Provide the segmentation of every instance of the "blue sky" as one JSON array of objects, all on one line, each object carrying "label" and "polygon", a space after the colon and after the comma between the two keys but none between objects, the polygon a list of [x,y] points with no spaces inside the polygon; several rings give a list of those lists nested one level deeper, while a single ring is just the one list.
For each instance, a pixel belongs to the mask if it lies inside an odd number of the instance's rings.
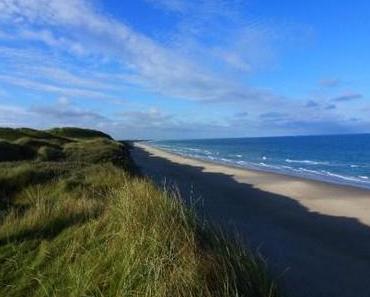
[{"label": "blue sky", "polygon": [[223,0],[137,0],[133,1],[101,0],[0,0],[0,126],[30,126],[36,128],[46,128],[56,126],[76,126],[100,129],[118,138],[193,138],[355,133],[370,132],[370,103],[369,99],[370,77],[370,24],[369,19],[370,3],[366,1],[347,1],[315,0],[311,1]]}]

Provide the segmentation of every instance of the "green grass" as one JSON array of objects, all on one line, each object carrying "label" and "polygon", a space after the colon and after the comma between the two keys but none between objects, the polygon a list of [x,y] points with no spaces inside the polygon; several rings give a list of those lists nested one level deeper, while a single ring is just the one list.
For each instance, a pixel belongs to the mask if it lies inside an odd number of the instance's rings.
[{"label": "green grass", "polygon": [[26,128],[6,128],[0,127],[0,139],[11,141],[17,140],[24,137],[30,137],[34,139],[45,139],[59,141],[64,143],[69,140],[64,137],[60,136],[56,134],[50,133],[48,131],[44,131]]},{"label": "green grass", "polygon": [[152,181],[137,175],[126,146],[106,139],[73,141],[63,146],[63,158],[51,161],[44,161],[39,158],[32,161],[10,162],[0,163],[0,185],[2,202],[0,216],[0,296],[62,296],[99,296],[103,297],[134,296],[166,296],[170,297],[189,296],[221,297],[225,296],[274,297],[279,295],[275,285],[268,276],[264,262],[244,249],[240,244],[203,222],[199,222],[193,212],[184,206],[175,194],[155,186]]}]

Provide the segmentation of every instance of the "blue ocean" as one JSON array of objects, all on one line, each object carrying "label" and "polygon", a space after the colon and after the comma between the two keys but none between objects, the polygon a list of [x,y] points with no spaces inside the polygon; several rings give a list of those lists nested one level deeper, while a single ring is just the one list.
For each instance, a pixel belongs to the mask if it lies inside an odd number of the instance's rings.
[{"label": "blue ocean", "polygon": [[151,141],[150,144],[157,147],[180,155],[239,167],[280,173],[317,180],[366,188],[370,189],[370,134],[353,134],[355,135],[305,136],[248,138],[191,140],[181,140]]}]

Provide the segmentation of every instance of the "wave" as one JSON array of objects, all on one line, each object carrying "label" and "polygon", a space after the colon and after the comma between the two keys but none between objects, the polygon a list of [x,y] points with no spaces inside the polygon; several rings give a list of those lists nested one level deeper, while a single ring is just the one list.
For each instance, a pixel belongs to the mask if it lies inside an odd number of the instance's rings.
[{"label": "wave", "polygon": [[335,173],[334,173],[327,171],[321,171],[327,174],[329,176],[337,178],[348,181],[353,182],[368,183],[368,181],[351,176],[347,176]]},{"label": "wave", "polygon": [[316,175],[324,175],[323,172],[318,171],[314,170],[312,170],[304,168],[299,168],[298,171],[300,171],[313,174]]},{"label": "wave", "polygon": [[295,163],[311,165],[327,165],[330,163],[328,162],[317,161],[307,160],[300,160],[286,159],[285,162],[290,163]]},{"label": "wave", "polygon": [[265,167],[273,169],[277,169],[279,171],[282,169],[281,166],[268,164],[264,163],[265,162],[260,162],[259,165]]}]

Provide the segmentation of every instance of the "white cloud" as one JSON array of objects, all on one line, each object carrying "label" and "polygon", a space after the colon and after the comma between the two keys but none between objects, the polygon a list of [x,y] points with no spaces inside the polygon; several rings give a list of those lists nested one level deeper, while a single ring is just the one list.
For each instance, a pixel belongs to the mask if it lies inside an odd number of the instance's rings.
[{"label": "white cloud", "polygon": [[27,126],[33,121],[29,121],[29,117],[32,114],[25,109],[18,106],[8,105],[0,105],[0,126],[10,127],[17,126]]},{"label": "white cloud", "polygon": [[38,41],[42,42],[51,47],[58,48],[69,51],[73,54],[82,55],[87,54],[87,50],[79,43],[62,37],[56,37],[51,31],[45,30],[34,31],[28,30],[20,30],[18,37],[29,40],[34,41]]},{"label": "white cloud", "polygon": [[339,102],[345,102],[360,99],[364,96],[363,95],[358,93],[347,93],[333,98],[330,100],[334,101]]},{"label": "white cloud", "polygon": [[0,84],[1,82],[36,91],[39,91],[48,93],[52,93],[62,95],[76,97],[85,97],[93,99],[110,99],[108,98],[115,99],[110,95],[100,92],[86,89],[78,88],[72,88],[61,86],[56,85],[51,83],[46,83],[20,77],[8,75],[4,75],[0,74]]},{"label": "white cloud", "polygon": [[139,127],[156,128],[170,125],[174,125],[175,123],[173,115],[166,114],[156,108],[152,108],[147,111],[126,111],[120,114],[123,116],[122,121],[134,126]]},{"label": "white cloud", "polygon": [[28,108],[15,105],[0,105],[0,126],[20,127],[47,128],[58,125],[60,126],[98,127],[100,125],[111,125],[112,120],[105,116],[95,111],[88,109],[80,108],[71,104],[70,101],[66,101],[65,98],[59,98],[56,105],[47,105],[35,106]]},{"label": "white cloud", "polygon": [[321,85],[319,86],[326,87],[330,88],[339,86],[342,82],[342,81],[336,78],[330,78],[328,79],[324,79],[320,80],[319,84]]},{"label": "white cloud", "polygon": [[[7,0],[0,0],[2,4],[2,11],[8,22],[17,23],[21,22],[23,27],[30,27],[18,32],[19,38],[37,39],[52,47],[72,49],[83,53],[87,48],[96,55],[118,59],[126,68],[126,73],[134,74],[135,82],[153,91],[158,92],[164,95],[186,99],[215,101],[224,100],[242,100],[261,101],[264,93],[242,84],[236,80],[217,74],[200,63],[188,58],[172,48],[167,48],[121,23],[94,10],[90,4],[82,0],[68,0],[64,1],[54,0],[25,1]],[[227,63],[245,71],[249,66],[239,54],[230,51],[218,54]],[[220,1],[213,3],[205,0],[201,6],[211,14],[216,15],[222,12],[226,2]],[[59,28],[58,32],[67,36],[57,36],[48,28]],[[46,27],[35,33],[31,26]],[[79,42],[74,41],[78,38]]]},{"label": "white cloud", "polygon": [[92,63],[89,60],[85,61],[86,67],[79,67],[70,62],[69,59],[43,52],[39,50],[26,50],[4,46],[0,48],[0,84],[4,85],[4,83],[10,84],[40,93],[41,95],[45,92],[67,96],[97,99],[105,99],[108,101],[124,101],[121,96],[122,90],[123,92],[129,83],[124,82],[129,79],[122,74],[98,68]]}]

